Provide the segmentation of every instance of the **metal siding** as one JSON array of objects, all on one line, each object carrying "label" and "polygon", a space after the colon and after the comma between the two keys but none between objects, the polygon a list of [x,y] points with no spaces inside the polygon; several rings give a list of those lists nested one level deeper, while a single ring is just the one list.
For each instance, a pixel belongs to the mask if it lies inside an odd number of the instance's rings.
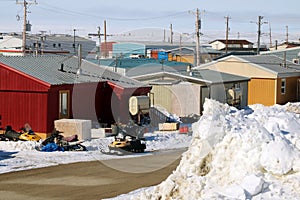
[{"label": "metal siding", "polygon": [[158,105],[163,107],[167,109],[170,112],[172,112],[172,93],[170,89],[170,86],[161,86],[157,85],[159,86],[153,86],[151,92],[154,93],[154,105]]},{"label": "metal siding", "polygon": [[0,113],[2,121],[2,127],[10,125],[16,130],[22,127],[25,123],[29,123],[32,127],[35,132],[45,132],[45,124],[47,112],[47,93],[34,93],[12,92],[5,92],[1,91],[0,94],[2,98],[0,100]]},{"label": "metal siding", "polygon": [[31,91],[47,91],[48,89],[49,88],[45,85],[42,85],[42,84],[38,82],[33,79],[28,78],[28,76],[24,74],[18,73],[14,71],[7,69],[4,67],[2,68],[0,63],[0,90],[8,90]]},{"label": "metal siding", "polygon": [[249,105],[254,104],[262,104],[268,106],[274,105],[276,103],[274,102],[275,96],[275,81],[277,80],[271,79],[258,79],[252,78],[248,85],[248,103]]},{"label": "metal siding", "polygon": [[117,43],[113,44],[113,56],[115,56],[116,57],[121,55],[125,57],[129,57],[132,54],[136,54],[145,55],[146,53],[146,49],[145,45],[141,44],[131,43]]}]

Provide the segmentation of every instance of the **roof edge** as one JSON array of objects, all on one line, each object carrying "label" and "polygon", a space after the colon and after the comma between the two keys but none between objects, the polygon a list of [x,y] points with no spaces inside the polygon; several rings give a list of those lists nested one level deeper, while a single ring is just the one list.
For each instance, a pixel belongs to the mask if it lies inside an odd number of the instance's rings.
[{"label": "roof edge", "polygon": [[31,79],[47,87],[50,87],[51,85],[50,83],[43,81],[33,76],[27,74],[18,70],[17,70],[14,68],[1,62],[0,61],[0,65],[3,67],[16,73]]}]

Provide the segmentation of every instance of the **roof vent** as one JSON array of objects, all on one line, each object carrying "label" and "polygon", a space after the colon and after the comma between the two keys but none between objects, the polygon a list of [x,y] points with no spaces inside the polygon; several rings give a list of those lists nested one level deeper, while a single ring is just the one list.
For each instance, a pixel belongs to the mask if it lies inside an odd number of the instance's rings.
[{"label": "roof vent", "polygon": [[61,67],[60,67],[59,71],[63,72],[67,72],[64,70],[64,65],[65,64],[61,63]]}]

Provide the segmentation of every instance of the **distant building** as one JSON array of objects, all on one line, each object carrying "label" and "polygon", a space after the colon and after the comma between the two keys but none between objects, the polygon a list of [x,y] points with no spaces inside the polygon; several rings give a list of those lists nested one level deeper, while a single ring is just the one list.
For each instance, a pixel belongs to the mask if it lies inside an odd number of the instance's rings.
[{"label": "distant building", "polygon": [[[145,42],[119,42],[112,44],[112,57],[127,58],[152,58],[160,60],[165,60],[181,62],[185,62],[189,63],[193,65],[195,64],[196,55],[195,44],[186,44],[182,45],[178,44],[163,43]],[[214,49],[207,45],[205,45],[200,47],[200,63],[206,63],[211,61],[223,53],[219,51]]]},{"label": "distant building", "polygon": [[163,71],[167,68],[171,68],[175,71],[185,71],[188,66],[192,66],[190,63],[171,61],[166,60],[162,61],[152,58],[110,58],[106,59],[98,59],[100,60],[92,59],[87,59],[90,61],[96,64],[103,66],[105,66],[112,71],[120,73],[120,74],[128,76],[128,75],[132,74],[133,71],[139,71],[140,69],[145,70],[149,69],[158,68],[162,71]]},{"label": "distant building", "polygon": [[[228,49],[252,49],[254,44],[246,40],[230,39],[228,39],[227,42]],[[226,40],[222,39],[218,39],[209,43],[212,47],[213,49],[220,50],[225,50],[226,46]]]},{"label": "distant building", "polygon": [[[76,36],[75,37],[70,35],[61,34],[45,35],[36,34],[34,35],[28,35],[26,41],[26,53],[30,55],[45,54],[60,54],[62,55],[77,54],[77,50],[78,44],[82,44],[82,54],[84,58],[88,56],[89,53],[95,51],[96,46],[96,42],[88,39]],[[15,56],[22,55],[22,35],[16,34],[2,34],[0,37],[0,55],[9,56]]]},{"label": "distant building", "polygon": [[281,44],[275,44],[275,46],[270,47],[270,51],[281,50],[287,49],[291,48],[300,47],[300,42],[285,42]]}]

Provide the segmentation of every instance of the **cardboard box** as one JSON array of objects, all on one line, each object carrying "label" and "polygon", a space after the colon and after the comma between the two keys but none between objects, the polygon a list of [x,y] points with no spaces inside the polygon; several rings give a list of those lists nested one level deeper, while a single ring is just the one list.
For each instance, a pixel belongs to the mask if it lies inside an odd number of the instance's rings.
[{"label": "cardboard box", "polygon": [[175,122],[173,123],[159,123],[159,130],[162,131],[174,131],[179,129],[179,123]]}]

